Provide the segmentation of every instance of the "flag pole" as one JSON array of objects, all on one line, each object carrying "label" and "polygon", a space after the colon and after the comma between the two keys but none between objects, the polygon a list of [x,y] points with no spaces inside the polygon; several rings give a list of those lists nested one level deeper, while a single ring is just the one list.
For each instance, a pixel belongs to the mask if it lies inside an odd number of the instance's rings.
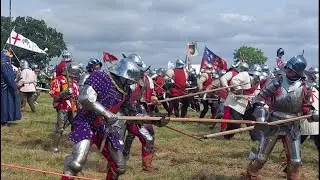
[{"label": "flag pole", "polygon": [[[11,9],[11,4],[12,6],[11,0],[9,0],[9,30],[11,30],[11,22],[12,18]],[[11,32],[9,32],[9,52],[12,51],[11,38]],[[12,59],[11,61],[11,57],[9,57],[9,62],[11,65]]]},{"label": "flag pole", "polygon": [[185,66],[187,70],[188,68],[188,62],[189,56],[188,58],[189,53],[188,52],[189,46],[187,38],[187,37],[186,35],[185,40],[187,46],[186,53]]}]

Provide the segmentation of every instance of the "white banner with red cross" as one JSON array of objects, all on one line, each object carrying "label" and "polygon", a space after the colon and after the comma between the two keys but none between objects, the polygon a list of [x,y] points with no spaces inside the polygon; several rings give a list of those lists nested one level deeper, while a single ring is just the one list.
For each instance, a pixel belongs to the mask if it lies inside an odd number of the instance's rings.
[{"label": "white banner with red cross", "polygon": [[28,50],[39,53],[42,53],[46,54],[46,52],[38,47],[37,44],[36,44],[27,38],[19,34],[14,31],[12,31],[11,34],[6,43],[9,44],[22,48]]}]

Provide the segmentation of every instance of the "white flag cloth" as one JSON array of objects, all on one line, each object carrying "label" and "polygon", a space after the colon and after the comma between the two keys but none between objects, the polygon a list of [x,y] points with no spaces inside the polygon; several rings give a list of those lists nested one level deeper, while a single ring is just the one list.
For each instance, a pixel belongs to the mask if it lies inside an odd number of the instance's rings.
[{"label": "white flag cloth", "polygon": [[168,69],[174,69],[175,67],[175,66],[170,60],[168,63]]},{"label": "white flag cloth", "polygon": [[38,47],[37,44],[36,44],[27,38],[19,34],[14,31],[12,31],[11,34],[6,43],[19,47],[25,49],[35,52],[39,53],[43,53],[46,54],[46,52]]}]

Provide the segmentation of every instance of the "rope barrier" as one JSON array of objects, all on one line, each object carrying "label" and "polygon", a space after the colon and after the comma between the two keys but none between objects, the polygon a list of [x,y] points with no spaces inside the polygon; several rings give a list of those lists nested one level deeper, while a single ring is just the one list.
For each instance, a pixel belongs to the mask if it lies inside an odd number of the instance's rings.
[{"label": "rope barrier", "polygon": [[[31,168],[15,165],[8,164],[4,163],[1,163],[1,167],[2,166],[9,168],[24,169],[24,170],[38,172],[46,174],[50,174],[60,176],[67,176],[64,174],[51,171],[47,171],[39,169]],[[98,179],[90,178],[75,176],[68,176],[68,177],[77,179],[88,180],[96,180]]]}]

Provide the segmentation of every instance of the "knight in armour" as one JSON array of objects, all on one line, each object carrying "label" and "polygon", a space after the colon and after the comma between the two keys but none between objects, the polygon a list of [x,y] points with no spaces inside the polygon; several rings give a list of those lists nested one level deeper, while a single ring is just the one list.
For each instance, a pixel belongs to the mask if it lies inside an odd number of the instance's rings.
[{"label": "knight in armour", "polygon": [[[318,111],[314,110],[310,103],[311,91],[312,87],[306,81],[304,71],[307,65],[305,58],[301,55],[298,55],[291,58],[284,67],[285,74],[279,75],[271,80],[259,93],[253,100],[254,113],[253,114],[257,122],[272,122],[304,115],[311,114],[312,116],[306,120],[311,121],[318,121]],[[289,157],[286,171],[288,180],[299,180],[299,171],[301,163],[300,146],[300,129],[299,131],[300,121],[294,121],[294,122],[283,124],[276,126],[267,126],[264,128],[259,128],[262,132],[263,135],[259,145],[259,149],[254,159],[248,164],[246,179],[254,180],[258,179],[260,171],[270,155],[272,150],[278,139],[283,139],[283,143],[286,150],[287,148]]]},{"label": "knight in armour", "polygon": [[53,105],[56,110],[57,114],[57,121],[55,127],[53,139],[53,152],[59,152],[59,146],[62,135],[65,129],[71,124],[73,116],[74,116],[77,109],[77,105],[76,101],[79,95],[79,88],[78,83],[76,80],[79,76],[79,70],[78,66],[71,63],[63,65],[57,68],[63,68],[56,71],[62,73],[57,75],[57,76],[51,83],[50,89],[49,93],[53,99]]},{"label": "knight in armour", "polygon": [[[184,68],[185,64],[183,60],[179,59],[177,59],[175,68],[167,70],[166,74],[164,77],[165,82],[166,86],[170,93],[170,97],[176,97],[180,96],[188,94],[187,93],[186,86],[188,82],[188,74]],[[189,106],[189,99],[191,98],[184,98],[180,99],[174,100],[169,103],[168,112],[169,117],[172,113],[173,110],[175,116],[178,117],[186,117],[187,113],[187,110]],[[179,103],[181,103],[182,104],[180,110],[179,109]]]},{"label": "knight in armour", "polygon": [[[150,123],[127,121],[126,124],[127,130],[128,132],[125,138],[125,144],[123,152],[125,160],[128,160],[130,155],[131,146],[135,137],[138,137],[142,147],[142,153],[141,151],[142,161],[142,166],[144,171],[150,172],[154,170],[152,163],[154,150],[155,132],[152,125],[155,123]],[[140,114],[144,116],[148,116],[152,114],[154,110],[153,105],[147,105],[148,103],[157,104],[157,99],[156,94],[154,90],[154,84],[151,78],[145,72],[139,80],[135,87],[130,99],[131,104],[135,107]],[[142,61],[141,68],[146,67]],[[161,126],[165,125],[163,122]]]},{"label": "knight in armour", "polygon": [[100,71],[102,67],[102,63],[100,59],[92,58],[90,58],[86,67],[86,72],[81,75],[79,80],[79,84],[80,90],[81,91],[87,78],[89,77],[92,72],[96,71]]},{"label": "knight in armour", "polygon": [[[92,72],[85,82],[82,90],[78,99],[79,103],[81,103],[82,107],[74,118],[73,121],[73,128],[69,136],[74,145],[72,153],[64,159],[64,176],[60,179],[65,180],[73,179],[69,175],[75,176],[82,170],[90,151],[91,142],[96,145],[108,162],[109,163],[106,180],[115,180],[119,178],[119,176],[125,173],[126,167],[125,161],[123,157],[123,149],[124,143],[121,134],[118,130],[116,125],[120,120],[117,118],[120,113],[127,116],[135,116],[139,114],[134,107],[130,104],[130,96],[131,92],[130,85],[135,84],[141,77],[143,72],[136,62],[126,58],[124,58],[117,62],[117,64],[114,69],[109,72],[97,71]],[[164,120],[160,120],[156,123],[160,123]]]}]

